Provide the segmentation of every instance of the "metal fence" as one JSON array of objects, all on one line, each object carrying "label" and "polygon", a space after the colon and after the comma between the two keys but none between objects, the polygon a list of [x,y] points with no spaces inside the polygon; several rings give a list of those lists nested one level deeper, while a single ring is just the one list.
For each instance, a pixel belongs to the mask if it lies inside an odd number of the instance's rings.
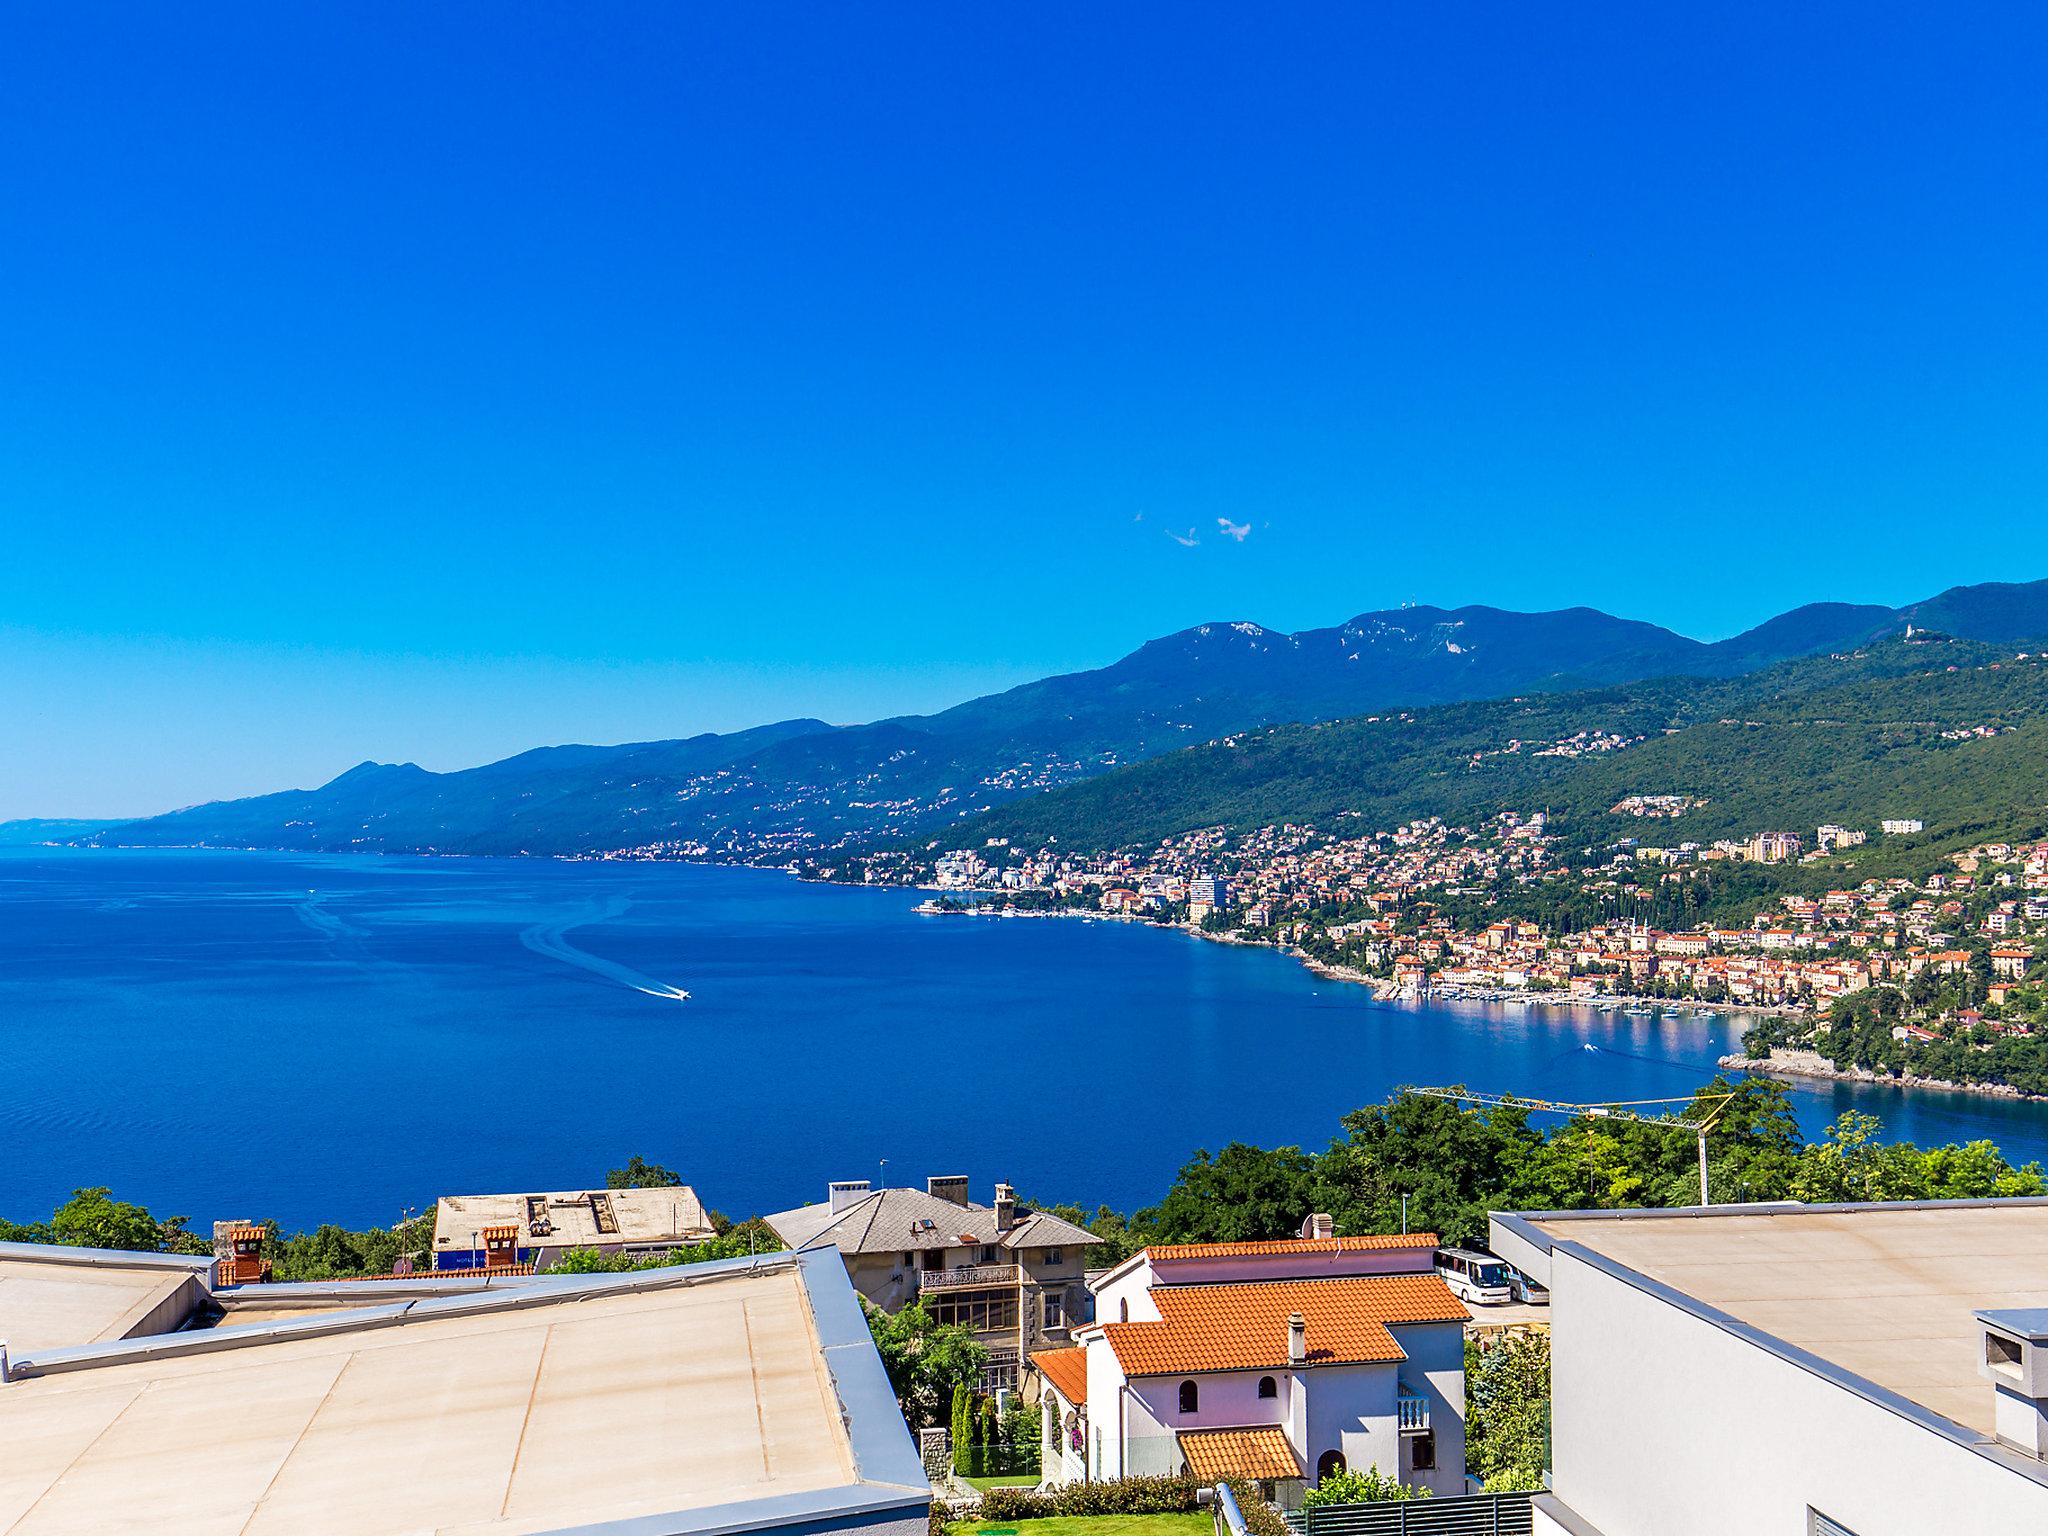
[{"label": "metal fence", "polygon": [[1289,1527],[1300,1536],[1529,1536],[1533,1529],[1532,1493],[1521,1492],[1354,1504],[1313,1506],[1283,1513]]}]

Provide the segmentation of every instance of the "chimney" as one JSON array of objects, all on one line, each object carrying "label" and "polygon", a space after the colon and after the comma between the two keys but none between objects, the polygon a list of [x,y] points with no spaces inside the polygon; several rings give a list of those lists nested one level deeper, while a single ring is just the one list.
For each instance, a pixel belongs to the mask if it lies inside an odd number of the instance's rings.
[{"label": "chimney", "polygon": [[482,1229],[485,1267],[487,1272],[517,1267],[519,1263],[518,1252],[519,1229],[515,1224],[491,1225]]},{"label": "chimney", "polygon": [[2048,1308],[1975,1312],[1982,1334],[1980,1373],[1992,1382],[1995,1396],[1994,1426],[1999,1440],[2038,1460],[2048,1460]]},{"label": "chimney", "polygon": [[871,1191],[870,1181],[864,1180],[831,1182],[828,1186],[828,1198],[831,1212],[837,1214],[867,1198]]},{"label": "chimney", "polygon": [[1301,1313],[1295,1312],[1288,1317],[1288,1361],[1290,1365],[1300,1366],[1306,1362],[1305,1321]]},{"label": "chimney", "polygon": [[1016,1199],[1013,1187],[1007,1183],[998,1183],[995,1188],[993,1207],[996,1230],[1000,1232],[1008,1232],[1015,1225]]},{"label": "chimney", "polygon": [[927,1193],[931,1196],[963,1208],[969,1204],[969,1179],[965,1176],[934,1176],[927,1179]]},{"label": "chimney", "polygon": [[1334,1234],[1333,1217],[1327,1213],[1314,1213],[1304,1219],[1299,1234],[1302,1239],[1331,1239]]}]

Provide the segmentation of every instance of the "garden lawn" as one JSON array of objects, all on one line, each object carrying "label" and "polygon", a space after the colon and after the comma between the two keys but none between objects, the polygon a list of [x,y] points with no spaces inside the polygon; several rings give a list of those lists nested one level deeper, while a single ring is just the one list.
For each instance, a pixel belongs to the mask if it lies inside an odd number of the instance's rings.
[{"label": "garden lawn", "polygon": [[1051,1517],[1018,1521],[960,1521],[947,1526],[947,1536],[998,1536],[999,1532],[1017,1536],[1208,1536],[1214,1525],[1212,1514],[1205,1510],[1187,1512],[1155,1514]]},{"label": "garden lawn", "polygon": [[1012,1487],[1035,1488],[1040,1480],[1036,1474],[1016,1474],[981,1477],[962,1477],[961,1481],[983,1492],[996,1487]]}]

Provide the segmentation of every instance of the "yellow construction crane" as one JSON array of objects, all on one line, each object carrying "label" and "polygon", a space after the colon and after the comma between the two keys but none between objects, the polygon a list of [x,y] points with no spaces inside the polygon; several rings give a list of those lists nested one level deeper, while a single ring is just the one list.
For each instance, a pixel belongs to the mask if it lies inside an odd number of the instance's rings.
[{"label": "yellow construction crane", "polygon": [[[1421,1095],[1491,1107],[1506,1107],[1562,1115],[1569,1118],[1620,1119],[1648,1125],[1687,1129],[1697,1135],[1701,1207],[1711,1205],[1708,1182],[1707,1133],[1737,1095],[1733,1092],[1714,1095],[1610,1102],[1597,1104],[1571,1103],[1471,1091],[1459,1088],[1424,1088],[1413,1090]],[[1706,1111],[1703,1119],[1639,1114],[1632,1111],[1653,1106],[1677,1104],[1696,1106]]]}]

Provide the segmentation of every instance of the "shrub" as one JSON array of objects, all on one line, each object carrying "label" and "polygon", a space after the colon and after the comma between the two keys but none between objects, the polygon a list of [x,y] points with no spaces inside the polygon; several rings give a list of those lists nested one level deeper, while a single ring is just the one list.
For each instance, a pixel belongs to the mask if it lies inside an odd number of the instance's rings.
[{"label": "shrub", "polygon": [[1235,1479],[1228,1481],[1228,1485],[1237,1502],[1250,1536],[1292,1536],[1292,1532],[1279,1512],[1262,1495],[1258,1484],[1247,1480]]},{"label": "shrub", "polygon": [[1197,1484],[1191,1479],[1179,1477],[1133,1477],[1118,1480],[1070,1484],[1044,1494],[1024,1488],[995,1488],[984,1494],[978,1517],[985,1521],[1018,1521],[1057,1516],[1132,1515],[1186,1512],[1196,1509]]},{"label": "shrub", "polygon": [[1376,1465],[1363,1472],[1349,1470],[1333,1473],[1323,1478],[1304,1495],[1304,1506],[1363,1503],[1405,1500],[1430,1496],[1430,1489],[1405,1485],[1395,1476],[1382,1476]]}]

